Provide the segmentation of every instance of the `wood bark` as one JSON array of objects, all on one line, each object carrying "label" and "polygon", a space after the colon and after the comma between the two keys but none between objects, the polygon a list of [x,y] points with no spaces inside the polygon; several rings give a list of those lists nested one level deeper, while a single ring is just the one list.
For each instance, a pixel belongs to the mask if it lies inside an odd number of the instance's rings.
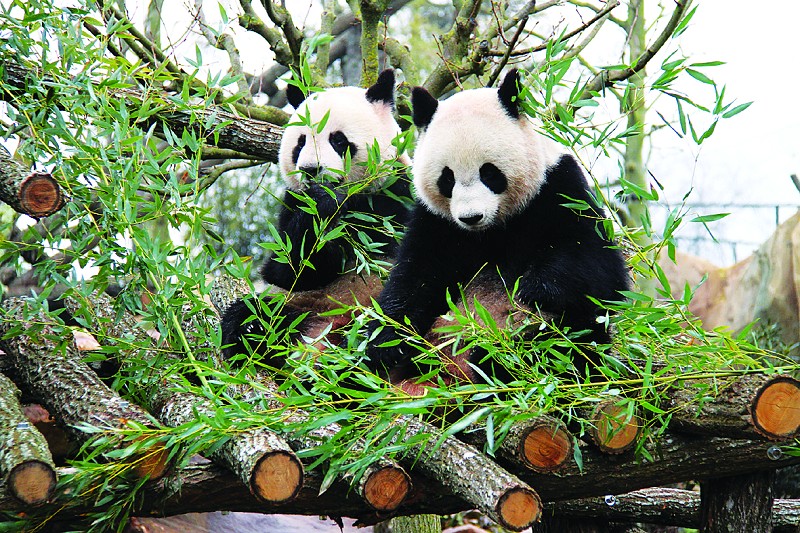
[{"label": "wood bark", "polygon": [[[384,513],[393,511],[405,500],[412,488],[411,478],[401,466],[394,461],[386,459],[382,459],[368,467],[359,480],[349,475],[342,476],[343,481],[350,485],[359,496],[376,511]],[[281,409],[277,384],[265,372],[261,372],[254,378],[261,386],[266,388],[266,395],[248,385],[230,387],[229,392],[232,397],[236,397],[246,402],[253,402],[262,398],[266,399],[272,409]],[[313,429],[303,434],[292,434],[285,437],[289,445],[295,452],[312,449],[334,437],[343,429],[339,424],[333,423]],[[286,422],[293,424],[302,424],[310,419],[312,415],[301,409],[292,409],[291,413],[287,413]],[[363,449],[367,444],[359,440],[354,443],[354,449]]]},{"label": "wood bark", "polygon": [[701,482],[700,533],[736,533],[740,532],[757,533],[772,533],[772,514],[774,470],[766,470],[760,472],[723,478],[715,478]]},{"label": "wood bark", "polygon": [[[215,461],[229,468],[251,491],[259,499],[268,503],[277,503],[289,501],[297,496],[303,484],[304,469],[300,461],[285,441],[275,433],[263,428],[257,428],[233,436],[210,455]],[[213,418],[217,408],[206,399],[189,393],[179,393],[168,391],[155,402],[154,414],[169,426],[176,427],[195,420],[198,413]]]},{"label": "wood bark", "polygon": [[[774,440],[787,440],[798,434],[800,427],[800,382],[788,376],[774,376],[759,374],[741,375],[713,385],[706,382],[685,384],[683,388],[670,392],[667,407],[672,413],[671,428],[702,435],[747,438],[762,436]],[[708,387],[709,391],[702,400],[698,401],[698,387]],[[719,392],[712,397],[715,388]]]},{"label": "wood bark", "polygon": [[[701,497],[698,492],[680,489],[656,487],[643,489],[621,494],[549,503],[545,505],[557,515],[592,518],[617,522],[634,521],[652,524],[690,528],[700,528],[700,517]],[[800,523],[800,500],[777,499],[773,500],[773,528],[780,529],[796,528]]]},{"label": "wood bark", "polygon": [[[138,406],[124,400],[116,393],[107,387],[87,365],[81,361],[81,356],[71,342],[64,342],[59,345],[56,341],[61,335],[46,315],[39,313],[31,318],[27,316],[25,300],[14,298],[6,300],[3,304],[6,315],[0,323],[0,337],[10,336],[0,341],[0,347],[10,360],[20,384],[53,415],[55,419],[79,441],[84,442],[92,438],[93,434],[82,431],[78,426],[86,424],[100,429],[123,428],[130,421],[149,427],[156,426],[154,419]],[[167,455],[164,447],[156,444],[134,460],[133,471],[137,476],[157,478],[163,475],[167,467]],[[17,330],[28,323],[29,327]]]},{"label": "wood bark", "polygon": [[583,462],[583,471],[579,470],[575,464],[568,464],[558,472],[549,474],[515,471],[522,480],[535,487],[545,502],[622,493],[646,487],[661,486],[688,480],[700,480],[718,477],[751,473],[767,469],[774,469],[800,463],[800,458],[781,454],[778,446],[792,446],[795,442],[773,443],[757,440],[698,437],[671,432],[667,432],[654,441],[644,443],[644,451],[652,456],[652,460],[636,459],[628,455],[608,455],[588,445],[580,445]]},{"label": "wood bark", "polygon": [[0,482],[7,487],[10,494],[24,504],[33,505],[41,504],[49,499],[56,484],[55,466],[46,441],[39,431],[27,420],[19,402],[20,392],[13,382],[4,375],[0,373]]},{"label": "wood bark", "polygon": [[0,199],[18,212],[38,219],[54,213],[62,208],[65,203],[60,187],[53,177],[49,173],[29,172],[13,159],[10,153],[4,147],[0,145]]},{"label": "wood bark", "polygon": [[441,440],[441,433],[438,429],[410,417],[403,417],[397,422],[404,428],[405,438],[427,433],[431,437],[427,443],[413,446],[401,456],[401,463],[411,467],[412,474],[417,471],[439,483],[450,492],[468,502],[504,527],[519,532],[540,519],[542,506],[538,494],[518,478],[505,470],[482,454],[479,450],[452,437],[446,438],[434,449],[434,444]]}]

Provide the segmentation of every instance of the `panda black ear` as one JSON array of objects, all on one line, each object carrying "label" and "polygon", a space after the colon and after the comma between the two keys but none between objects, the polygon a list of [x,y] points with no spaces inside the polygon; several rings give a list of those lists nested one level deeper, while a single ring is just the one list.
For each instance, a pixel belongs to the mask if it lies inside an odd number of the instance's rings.
[{"label": "panda black ear", "polygon": [[286,89],[286,93],[287,99],[290,104],[293,108],[297,109],[300,105],[305,100],[306,96],[300,88],[292,84],[288,84]]},{"label": "panda black ear", "polygon": [[511,69],[506,75],[498,89],[498,97],[503,107],[510,116],[515,119],[519,117],[519,105],[518,101],[519,91],[518,87],[519,81],[519,74],[517,69]]},{"label": "panda black ear", "polygon": [[375,84],[368,88],[366,94],[366,99],[372,103],[382,103],[394,108],[395,99],[394,95],[395,83],[395,74],[393,69],[386,69],[380,73]]},{"label": "panda black ear", "polygon": [[431,95],[424,87],[414,87],[412,90],[412,95],[411,99],[413,115],[413,121],[417,128],[421,130],[425,129],[430,123],[438,107],[438,100]]}]

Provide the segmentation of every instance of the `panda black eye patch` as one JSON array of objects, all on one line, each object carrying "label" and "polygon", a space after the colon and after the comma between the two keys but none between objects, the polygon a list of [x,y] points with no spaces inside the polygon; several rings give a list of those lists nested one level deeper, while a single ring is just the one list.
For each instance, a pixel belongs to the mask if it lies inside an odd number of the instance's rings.
[{"label": "panda black eye patch", "polygon": [[437,185],[440,193],[443,196],[447,198],[451,198],[453,190],[455,183],[454,173],[450,168],[445,166],[442,171],[437,181]]},{"label": "panda black eye patch", "polygon": [[481,166],[479,171],[480,175],[480,179],[483,184],[495,194],[500,194],[507,189],[507,179],[505,175],[501,170],[491,163],[486,163]]},{"label": "panda black eye patch", "polygon": [[296,164],[299,158],[300,153],[306,142],[306,136],[302,133],[298,138],[297,142],[292,152],[292,160],[293,164]]},{"label": "panda black eye patch", "polygon": [[334,150],[340,157],[344,157],[345,153],[349,148],[351,158],[355,156],[356,148],[342,131],[337,130],[331,133],[329,137],[329,143]]}]

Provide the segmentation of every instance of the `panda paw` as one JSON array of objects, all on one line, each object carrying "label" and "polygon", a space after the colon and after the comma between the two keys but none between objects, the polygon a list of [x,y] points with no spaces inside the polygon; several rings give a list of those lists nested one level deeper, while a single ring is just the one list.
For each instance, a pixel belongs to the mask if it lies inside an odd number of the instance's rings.
[{"label": "panda paw", "polygon": [[410,347],[396,331],[392,326],[384,326],[380,332],[374,335],[372,334],[380,325],[376,323],[369,326],[369,339],[366,351],[366,364],[369,369],[374,371],[379,370],[383,370],[388,371],[409,360],[411,356],[410,353]]},{"label": "panda paw", "polygon": [[248,353],[244,341],[244,336],[263,336],[265,332],[260,320],[258,318],[247,321],[254,315],[245,300],[240,299],[230,305],[226,310],[221,319],[221,328],[222,338],[221,343],[223,347],[222,352],[223,358],[228,359],[237,354]]}]

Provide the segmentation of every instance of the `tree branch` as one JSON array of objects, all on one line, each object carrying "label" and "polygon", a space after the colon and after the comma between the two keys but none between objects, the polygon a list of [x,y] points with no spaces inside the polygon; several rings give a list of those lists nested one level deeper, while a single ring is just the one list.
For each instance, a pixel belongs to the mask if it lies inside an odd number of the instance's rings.
[{"label": "tree branch", "polygon": [[611,71],[604,69],[587,83],[578,100],[591,98],[604,87],[612,85],[617,82],[626,80],[645,68],[647,64],[664,45],[675,30],[685,14],[692,0],[675,0],[676,6],[668,23],[650,47],[635,61],[633,65],[625,69]]}]

